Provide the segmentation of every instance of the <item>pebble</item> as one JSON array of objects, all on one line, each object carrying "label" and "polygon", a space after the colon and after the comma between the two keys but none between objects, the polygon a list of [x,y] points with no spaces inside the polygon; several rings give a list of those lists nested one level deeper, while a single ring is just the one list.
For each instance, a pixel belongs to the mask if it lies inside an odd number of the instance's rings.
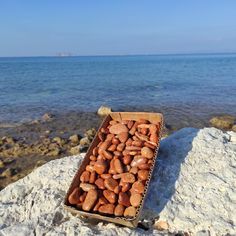
[{"label": "pebble", "polygon": [[0,161],[0,168],[4,167],[5,166],[3,161],[1,159]]},{"label": "pebble", "polygon": [[153,228],[161,231],[166,230],[168,230],[169,226],[167,222],[162,220],[158,221],[157,220],[154,224]]},{"label": "pebble", "polygon": [[110,114],[112,112],[111,107],[106,106],[102,106],[98,109],[97,114],[100,116],[106,116]]},{"label": "pebble", "polygon": [[75,134],[71,136],[70,135],[69,139],[72,143],[77,144],[78,144],[79,140],[79,138],[77,134]]}]

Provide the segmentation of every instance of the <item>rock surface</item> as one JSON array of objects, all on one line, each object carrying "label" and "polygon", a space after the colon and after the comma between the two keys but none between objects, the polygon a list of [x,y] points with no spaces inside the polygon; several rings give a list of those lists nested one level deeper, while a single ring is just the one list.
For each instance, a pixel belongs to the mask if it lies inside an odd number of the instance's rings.
[{"label": "rock surface", "polygon": [[222,129],[231,129],[233,126],[235,122],[236,118],[234,116],[228,115],[224,115],[222,116],[218,116],[214,117],[210,120],[210,124],[217,128]]},{"label": "rock surface", "polygon": [[[236,234],[236,191],[236,145],[234,132],[225,133],[214,128],[206,128],[201,130],[190,128],[185,128],[162,140],[160,153],[142,214],[143,219],[152,223],[157,218],[168,225],[168,233],[187,232],[196,235],[215,235]],[[158,235],[167,235],[167,230],[160,231],[150,228],[147,232],[140,228],[131,229],[101,222],[97,224],[91,224],[79,218],[73,216],[63,209],[63,199],[71,181],[84,155],[82,154],[52,161],[40,167],[24,178],[8,186],[0,192],[0,235],[26,235],[131,235],[153,234]]]},{"label": "rock surface", "polygon": [[112,111],[110,107],[104,106],[102,106],[98,109],[97,114],[100,116],[104,116],[109,115]]}]

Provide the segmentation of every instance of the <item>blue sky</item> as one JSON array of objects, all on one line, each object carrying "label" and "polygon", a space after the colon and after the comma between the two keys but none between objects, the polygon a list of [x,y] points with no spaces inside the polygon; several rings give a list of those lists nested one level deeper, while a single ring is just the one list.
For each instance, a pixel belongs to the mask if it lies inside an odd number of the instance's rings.
[{"label": "blue sky", "polygon": [[135,54],[195,53],[222,52],[236,52],[236,0],[230,0],[115,0],[42,0],[36,1],[30,0],[0,0],[0,56],[51,56],[55,55],[59,52],[69,52],[75,55],[112,55]]}]

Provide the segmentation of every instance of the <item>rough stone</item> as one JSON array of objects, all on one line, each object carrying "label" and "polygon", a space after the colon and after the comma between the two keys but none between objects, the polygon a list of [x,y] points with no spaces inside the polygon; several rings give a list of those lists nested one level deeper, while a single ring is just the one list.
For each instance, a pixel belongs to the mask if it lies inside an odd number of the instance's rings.
[{"label": "rough stone", "polygon": [[94,128],[87,130],[84,135],[86,137],[90,140],[92,140],[96,134],[96,129]]},{"label": "rough stone", "polygon": [[48,113],[45,113],[42,117],[42,119],[44,122],[51,121],[53,119],[53,115]]},{"label": "rough stone", "polygon": [[74,147],[71,147],[70,152],[72,155],[75,155],[80,153],[81,151],[81,147],[82,146],[78,145]]},{"label": "rough stone", "polygon": [[63,146],[65,144],[65,140],[64,140],[60,137],[54,137],[52,141],[57,143],[58,145]]},{"label": "rough stone", "polygon": [[12,172],[10,168],[7,169],[0,174],[0,177],[4,178],[8,178],[12,176]]},{"label": "rough stone", "polygon": [[210,120],[210,124],[215,127],[221,129],[231,129],[234,124],[235,120],[235,117],[233,116],[228,115],[224,115],[222,116],[218,116],[214,117]]},{"label": "rough stone", "polygon": [[232,127],[232,131],[236,132],[236,125],[233,125]]},{"label": "rough stone", "polygon": [[45,155],[49,156],[58,156],[60,153],[60,149],[58,148],[56,148],[50,151]]},{"label": "rough stone", "polygon": [[78,144],[79,140],[79,138],[77,134],[75,134],[71,136],[70,135],[69,140],[74,144]]},{"label": "rough stone", "polygon": [[89,137],[85,137],[80,140],[80,145],[83,146],[89,146],[91,142],[88,138]]},{"label": "rough stone", "polygon": [[3,161],[1,159],[0,161],[0,168],[3,168],[5,166]]},{"label": "rough stone", "polygon": [[165,221],[160,220],[156,221],[153,228],[161,231],[164,230],[168,230],[168,223]]},{"label": "rough stone", "polygon": [[63,200],[73,177],[85,154],[54,160],[38,168],[22,179],[8,186],[0,192],[0,235],[15,236],[16,232],[20,235],[114,235],[174,235],[180,232],[185,232],[185,235],[236,235],[236,213],[235,179],[236,145],[231,140],[232,131],[225,133],[214,128],[206,128],[201,130],[190,128],[185,128],[162,140],[159,154],[143,210],[141,214],[141,220],[152,221],[158,218],[168,223],[168,231],[161,231],[151,228],[146,231],[139,228],[133,229],[116,225],[112,223],[107,223],[89,224],[87,220],[73,216],[63,208]]},{"label": "rough stone", "polygon": [[100,116],[106,116],[110,114],[112,112],[111,107],[106,106],[102,106],[98,109],[97,114]]}]

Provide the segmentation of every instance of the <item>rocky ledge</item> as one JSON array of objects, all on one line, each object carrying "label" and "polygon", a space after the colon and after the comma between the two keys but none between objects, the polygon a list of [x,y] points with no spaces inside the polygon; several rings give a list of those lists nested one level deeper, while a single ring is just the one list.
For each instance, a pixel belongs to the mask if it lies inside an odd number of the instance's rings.
[{"label": "rocky ledge", "polygon": [[236,191],[236,132],[223,132],[214,128],[197,129],[191,128],[185,128],[162,140],[160,152],[150,187],[142,214],[143,222],[149,228],[146,232],[142,228],[133,229],[117,226],[111,223],[105,223],[91,224],[84,220],[73,216],[63,209],[63,199],[71,181],[84,155],[71,156],[52,161],[38,168],[22,179],[8,186],[0,192],[0,235],[22,235],[129,235],[141,235],[146,234],[165,235],[169,234],[190,235],[236,235]]}]

